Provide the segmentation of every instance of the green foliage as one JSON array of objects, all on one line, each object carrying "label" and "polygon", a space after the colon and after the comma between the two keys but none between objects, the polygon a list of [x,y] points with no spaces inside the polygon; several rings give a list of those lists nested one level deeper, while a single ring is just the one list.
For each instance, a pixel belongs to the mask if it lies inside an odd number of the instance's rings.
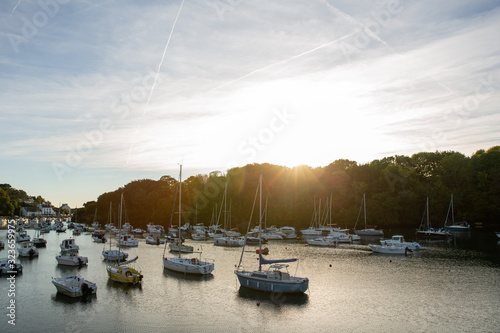
[{"label": "green foliage", "polygon": [[[480,150],[471,157],[452,151],[436,152],[424,152],[408,156],[398,155],[360,165],[356,162],[343,159],[334,161],[326,167],[313,168],[304,165],[291,168],[268,164],[251,164],[230,169],[225,175],[216,170],[206,175],[196,175],[184,180],[182,186],[183,221],[208,225],[213,217],[220,213],[225,184],[228,189],[228,204],[231,215],[232,227],[246,228],[260,174],[264,177],[264,195],[268,202],[267,225],[288,225],[300,228],[308,227],[313,214],[315,202],[322,200],[323,206],[327,197],[332,196],[332,222],[344,227],[352,228],[357,218],[362,196],[366,192],[368,224],[384,227],[399,226],[418,227],[425,207],[426,196],[430,201],[430,213],[433,226],[444,224],[450,198],[453,192],[456,219],[493,225],[499,225],[500,214],[500,145],[486,150]],[[169,176],[163,176],[157,181],[145,179],[134,181],[113,192],[101,194],[96,202],[88,202],[82,210],[81,222],[92,222],[97,209],[97,219],[102,223],[109,221],[118,222],[118,206],[122,191],[125,199],[123,222],[129,222],[136,227],[145,227],[148,222],[168,226],[179,181]],[[174,215],[173,223],[177,224],[178,215]],[[113,206],[110,219],[109,214],[110,202]]]},{"label": "green foliage", "polygon": [[2,188],[0,188],[0,216],[10,216],[14,214],[14,210],[15,208],[7,192]]}]

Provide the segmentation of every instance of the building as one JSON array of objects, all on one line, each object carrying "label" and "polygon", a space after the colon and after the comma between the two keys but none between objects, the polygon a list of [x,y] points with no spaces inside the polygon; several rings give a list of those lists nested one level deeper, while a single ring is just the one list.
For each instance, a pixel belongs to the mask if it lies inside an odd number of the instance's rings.
[{"label": "building", "polygon": [[20,211],[20,215],[23,217],[33,218],[41,215],[41,213],[37,207],[27,206],[29,207],[22,207]]},{"label": "building", "polygon": [[54,211],[50,202],[45,202],[41,204],[40,204],[37,206],[39,209],[41,213],[41,216],[46,217],[55,217],[56,215],[55,211]]}]

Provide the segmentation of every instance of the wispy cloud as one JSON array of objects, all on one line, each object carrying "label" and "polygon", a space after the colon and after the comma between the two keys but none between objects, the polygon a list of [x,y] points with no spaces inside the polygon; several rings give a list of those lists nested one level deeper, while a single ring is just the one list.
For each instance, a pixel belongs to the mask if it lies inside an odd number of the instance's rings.
[{"label": "wispy cloud", "polygon": [[[196,165],[197,170],[223,169],[233,160],[241,164],[262,161],[284,164],[326,165],[337,158],[349,158],[364,162],[391,152],[408,154],[425,149],[454,149],[467,153],[495,144],[499,122],[497,108],[500,90],[500,47],[497,41],[500,6],[496,1],[458,1],[443,3],[428,1],[372,1],[357,3],[345,0],[295,1],[284,2],[246,1],[219,16],[211,3],[178,1],[174,2],[153,1],[139,4],[133,1],[71,2],[59,6],[56,15],[47,15],[47,22],[31,22],[32,15],[45,10],[36,2],[11,1],[3,6],[0,23],[0,83],[0,109],[2,174],[16,174],[7,162],[13,160],[49,166],[55,162],[67,165],[68,155],[81,149],[80,159],[67,174],[77,181],[78,174],[96,170],[133,170],[137,173],[171,169],[184,155],[186,167]],[[266,131],[276,110],[293,112],[294,120],[251,154],[240,148]],[[480,103],[459,112],[455,106],[471,102],[478,89],[482,92]],[[96,135],[90,151],[83,151],[90,132]],[[27,36],[30,24],[37,32]],[[13,40],[18,41],[17,54],[12,45]]]}]

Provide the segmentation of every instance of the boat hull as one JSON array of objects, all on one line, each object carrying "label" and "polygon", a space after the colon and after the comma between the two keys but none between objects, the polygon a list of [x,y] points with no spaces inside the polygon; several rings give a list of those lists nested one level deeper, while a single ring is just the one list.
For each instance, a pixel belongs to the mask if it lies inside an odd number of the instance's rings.
[{"label": "boat hull", "polygon": [[128,256],[128,253],[116,250],[105,250],[107,251],[103,251],[102,254],[105,260],[113,261],[117,261],[117,260],[121,261],[125,260]]},{"label": "boat hull", "polygon": [[59,293],[66,295],[70,297],[77,297],[88,296],[96,294],[97,288],[96,284],[76,276],[69,276],[64,278],[53,278],[52,282],[56,288]]},{"label": "boat hull", "polygon": [[389,254],[391,254],[406,255],[408,251],[408,247],[400,247],[392,245],[390,246],[369,244],[369,246],[374,253]]},{"label": "boat hull", "polygon": [[303,293],[307,291],[308,287],[309,280],[306,278],[293,278],[293,280],[286,280],[270,279],[262,277],[257,277],[254,275],[262,272],[235,271],[241,286],[247,288],[260,291],[278,293]]},{"label": "boat hull", "polygon": [[59,265],[65,266],[80,267],[88,264],[88,257],[74,256],[59,255],[55,257]]},{"label": "boat hull", "polygon": [[181,273],[197,275],[206,275],[211,273],[214,269],[214,264],[209,262],[199,260],[195,258],[164,258],[163,262],[164,264],[164,268],[177,272]]},{"label": "boat hull", "polygon": [[109,265],[111,266],[107,266],[107,271],[109,279],[113,281],[122,283],[127,284],[131,284],[133,285],[141,283],[143,277],[140,272],[131,267],[123,266],[115,266]]},{"label": "boat hull", "polygon": [[354,230],[357,236],[383,236],[383,230],[373,229],[364,229],[360,230]]}]

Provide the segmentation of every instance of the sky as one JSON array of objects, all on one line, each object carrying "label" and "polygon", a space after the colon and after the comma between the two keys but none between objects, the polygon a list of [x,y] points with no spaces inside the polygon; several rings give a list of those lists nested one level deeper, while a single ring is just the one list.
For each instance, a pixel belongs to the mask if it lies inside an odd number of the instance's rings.
[{"label": "sky", "polygon": [[0,2],[0,183],[7,183],[32,195],[40,195],[56,206],[66,203],[76,207],[138,179],[159,179],[163,174],[178,178],[179,164],[183,164],[184,177],[229,169],[251,163],[269,163],[291,167],[298,165],[325,166],[338,159],[349,159],[361,164],[396,154],[410,156],[416,152],[454,150],[467,155],[500,144],[500,2],[491,0],[466,1],[392,0],[280,0],[132,1],[6,0]]}]

